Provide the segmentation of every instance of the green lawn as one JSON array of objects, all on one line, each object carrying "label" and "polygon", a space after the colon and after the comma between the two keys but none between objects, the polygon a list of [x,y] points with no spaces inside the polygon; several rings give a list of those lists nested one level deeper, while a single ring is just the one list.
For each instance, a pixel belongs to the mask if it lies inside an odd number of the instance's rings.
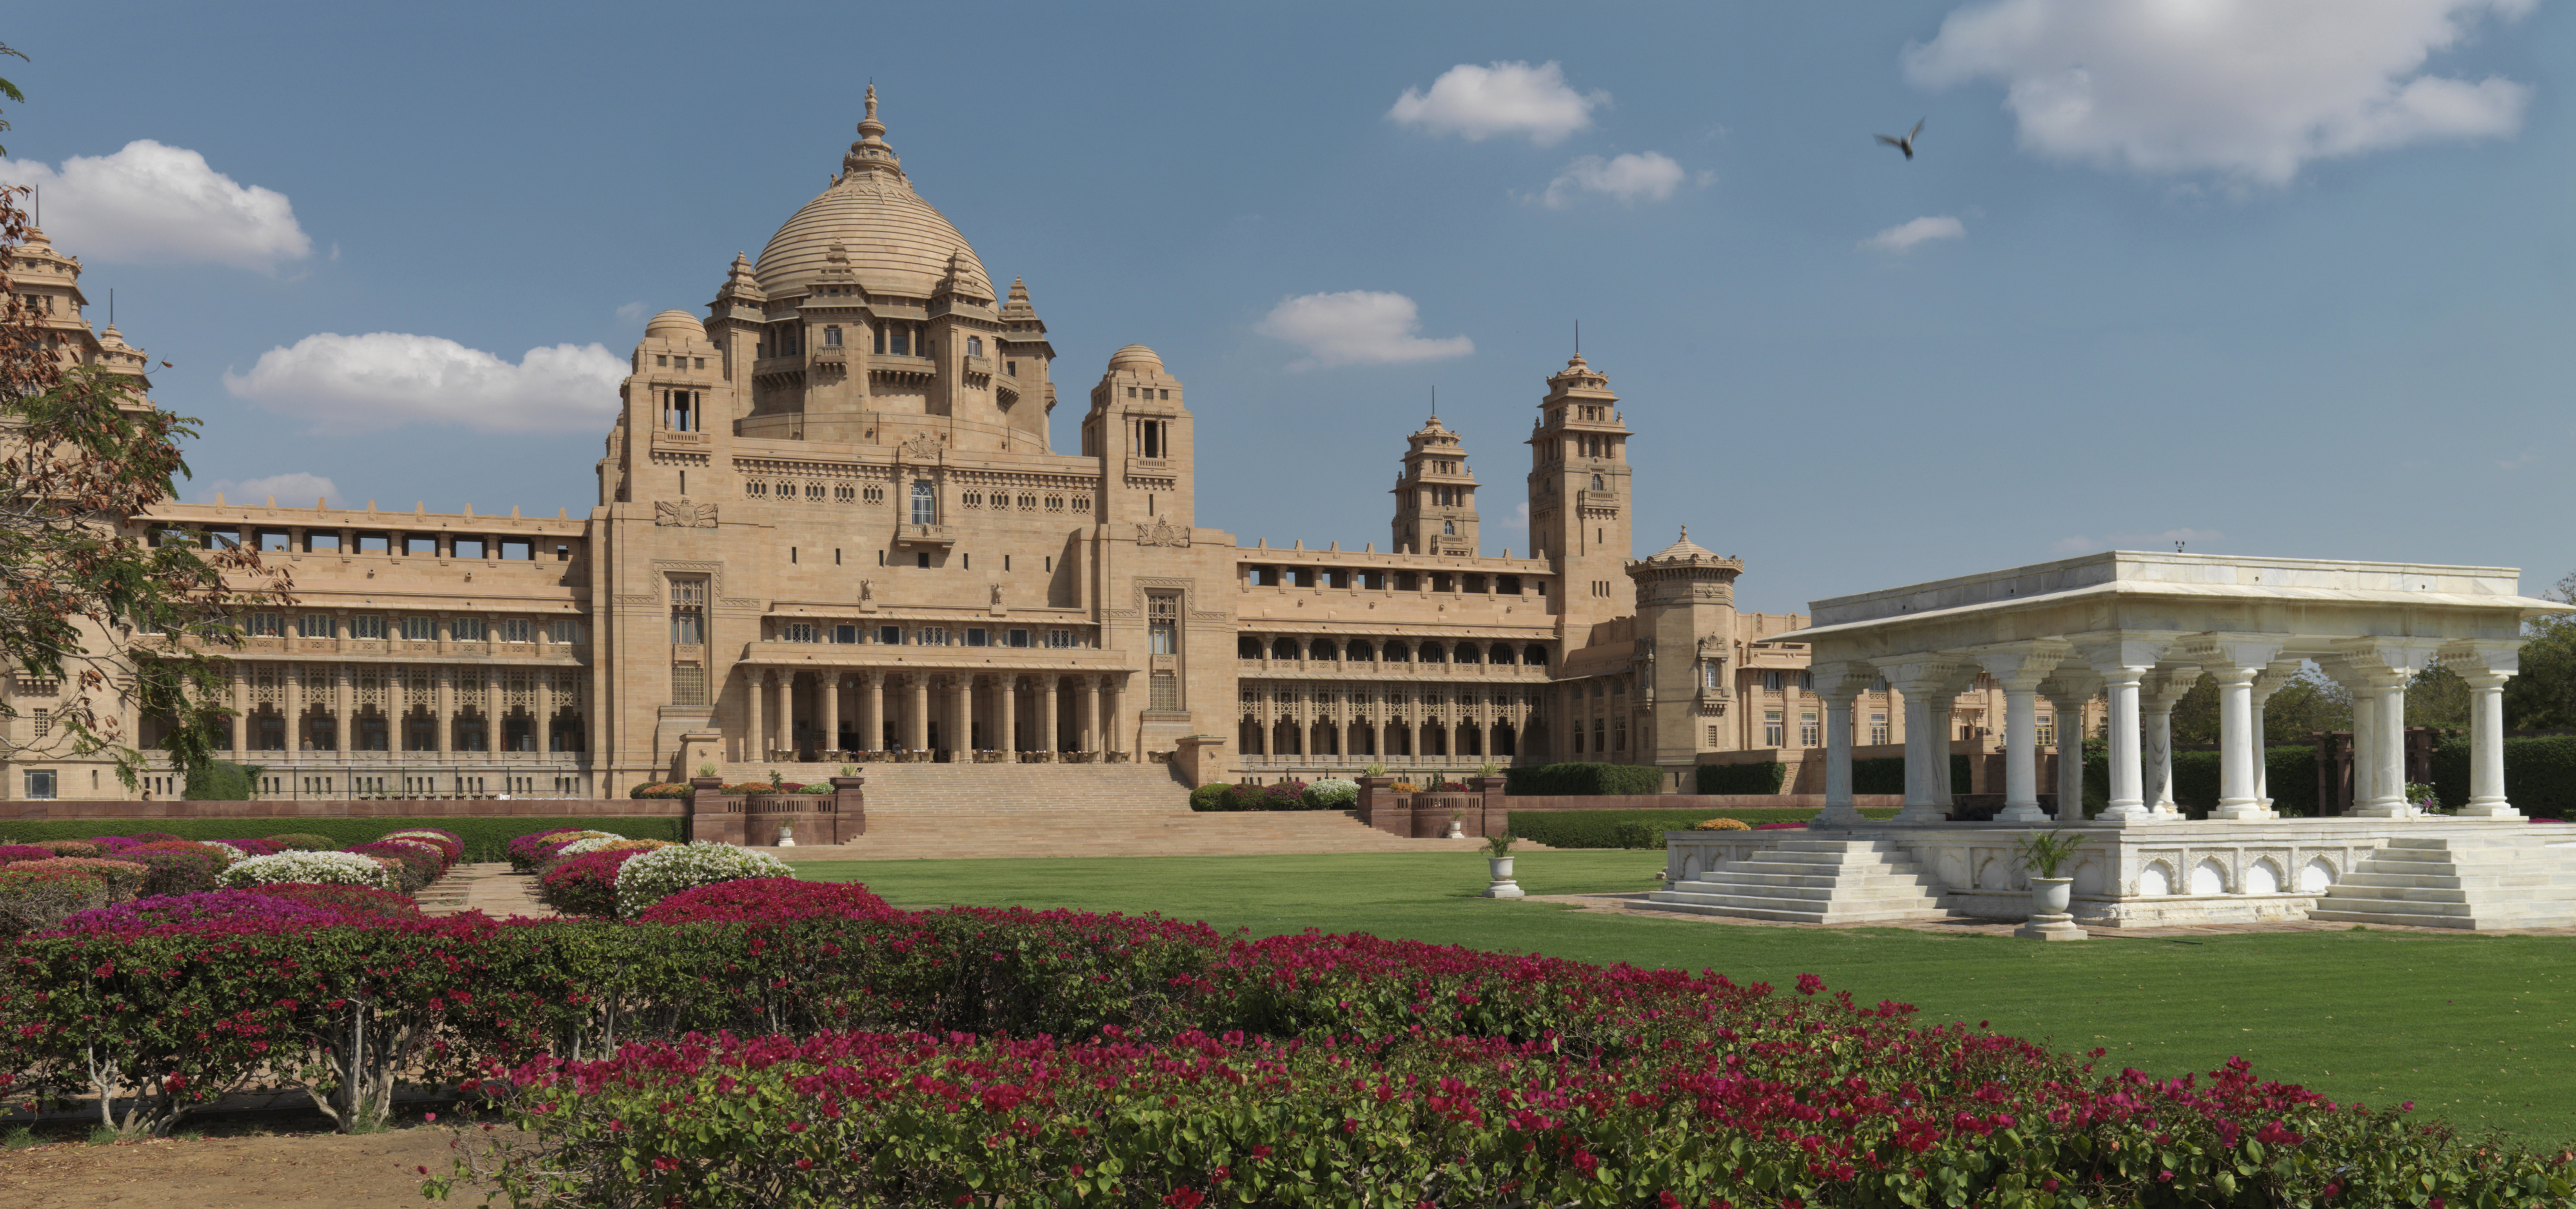
[{"label": "green lawn", "polygon": [[[1869,1003],[1892,998],[1921,1006],[1928,1021],[1990,1021],[1994,1029],[2074,1048],[2108,1047],[2112,1060],[2162,1076],[2209,1070],[2233,1054],[2247,1057],[2261,1076],[2304,1084],[2338,1099],[2392,1104],[2409,1099],[2470,1129],[2493,1125],[2538,1145],[2576,1139],[2576,938],[2447,936],[2358,931],[2165,939],[2111,939],[2056,945],[1888,929],[1817,931],[1580,913],[1555,904],[1479,900],[1484,862],[1466,853],[843,862],[799,865],[809,879],[863,882],[898,906],[969,904],[1160,912],[1263,935],[1320,928],[1585,960],[1702,969],[1783,986],[1807,971]],[[1650,889],[1663,854],[1639,850],[1524,853],[1517,872],[1532,895]]]}]

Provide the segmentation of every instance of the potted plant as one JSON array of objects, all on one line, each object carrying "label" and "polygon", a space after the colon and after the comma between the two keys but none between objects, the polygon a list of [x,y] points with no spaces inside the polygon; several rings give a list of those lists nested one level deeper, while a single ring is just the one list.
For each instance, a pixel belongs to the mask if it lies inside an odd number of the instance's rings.
[{"label": "potted plant", "polygon": [[791,823],[782,822],[778,827],[776,847],[791,847],[796,846]]},{"label": "potted plant", "polygon": [[2058,876],[2059,870],[2086,841],[2082,835],[2070,835],[2060,829],[2042,833],[2032,833],[2015,841],[2015,851],[2030,874],[2031,916],[2028,924],[2015,934],[2050,939],[2082,939],[2085,934],[2073,924],[2070,911],[2072,878]]},{"label": "potted plant", "polygon": [[1485,846],[1489,865],[1490,883],[1481,897],[1501,899],[1515,899],[1524,897],[1524,893],[1514,879],[1514,858],[1509,852],[1517,837],[1508,831],[1489,838]]},{"label": "potted plant", "polygon": [[1448,830],[1444,838],[1454,839],[1467,838],[1463,830],[1462,815],[1458,813],[1451,813]]}]

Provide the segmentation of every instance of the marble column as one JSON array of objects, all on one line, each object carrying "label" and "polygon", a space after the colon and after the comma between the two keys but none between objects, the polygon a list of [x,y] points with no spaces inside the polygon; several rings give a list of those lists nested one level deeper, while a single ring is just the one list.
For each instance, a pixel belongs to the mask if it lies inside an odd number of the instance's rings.
[{"label": "marble column", "polygon": [[2153,817],[2144,800],[2140,753],[2141,724],[2140,709],[2141,683],[2153,668],[2154,652],[2147,643],[2120,642],[2091,653],[2090,666],[2102,676],[2108,700],[2107,739],[2109,774],[2108,804],[2099,819],[2108,823],[2134,823],[2148,821]]},{"label": "marble column", "polygon": [[1875,679],[1875,666],[1862,665],[1835,675],[1830,682],[1824,673],[1816,678],[1824,705],[1824,732],[1826,755],[1824,782],[1825,801],[1812,825],[1828,827],[1853,825],[1864,820],[1854,803],[1852,756],[1852,707],[1855,697]]},{"label": "marble column", "polygon": [[2363,813],[2362,808],[2374,799],[2376,732],[2373,722],[2376,706],[2375,693],[2356,675],[2351,704],[2353,718],[2351,767],[2350,814],[2357,817]]},{"label": "marble column", "polygon": [[862,684],[860,705],[859,740],[862,751],[880,751],[886,748],[884,729],[884,673],[875,669],[862,672]]},{"label": "marble column", "polygon": [[542,669],[531,674],[535,677],[534,694],[537,705],[531,745],[538,754],[551,752],[554,709],[554,674],[552,669]]},{"label": "marble column", "polygon": [[1895,821],[1906,823],[1935,823],[1943,821],[1952,805],[1946,792],[1948,743],[1946,729],[1949,712],[1948,699],[1962,670],[1960,663],[1944,658],[1925,656],[1882,661],[1877,664],[1903,698],[1906,727],[1905,746],[1905,804]]},{"label": "marble column", "polygon": [[2005,802],[1995,821],[2032,823],[2048,821],[2038,804],[2035,705],[2038,686],[2068,654],[2064,642],[2052,640],[2020,644],[1980,653],[1979,662],[2005,694]]},{"label": "marble column", "polygon": [[1100,677],[1087,675],[1082,678],[1083,692],[1081,700],[1079,720],[1080,736],[1078,746],[1081,750],[1096,752],[1102,750],[1099,711],[1101,700]]},{"label": "marble column", "polygon": [[741,758],[744,763],[764,762],[766,755],[764,747],[766,735],[763,720],[766,673],[759,668],[746,668],[746,720]]},{"label": "marble column", "polygon": [[818,673],[818,684],[821,736],[817,744],[818,750],[838,750],[841,714],[842,675],[836,668]]},{"label": "marble column", "polygon": [[1053,753],[1062,750],[1059,701],[1060,676],[1048,674],[1041,678],[1042,699],[1038,729],[1043,751]]},{"label": "marble column", "polygon": [[2271,662],[2254,684],[2251,693],[2254,758],[2255,795],[2271,818],[2278,818],[2278,812],[2272,809],[2273,801],[2268,792],[2268,765],[2267,728],[2265,710],[2269,698],[2296,678],[2304,667],[2304,660],[2294,658]]},{"label": "marble column", "polygon": [[231,715],[229,721],[230,748],[237,761],[246,750],[246,718],[248,711],[248,673],[244,664],[235,662],[230,669],[230,693]]},{"label": "marble column", "polygon": [[995,748],[1006,754],[1005,760],[1015,760],[1018,749],[1017,728],[1017,691],[1019,679],[1015,674],[996,677],[996,696],[995,709],[997,728]]},{"label": "marble column", "polygon": [[2085,707],[2101,687],[2101,676],[2090,669],[2069,663],[2061,665],[2040,693],[2052,703],[2056,725],[2058,821],[2064,823],[2082,820],[2083,816],[2084,760],[2083,744]]},{"label": "marble column", "polygon": [[[2355,816],[2399,818],[2411,816],[2412,806],[2405,801],[2404,709],[2406,685],[2435,657],[2436,645],[2416,640],[2363,638],[2337,644],[2354,693],[2356,749]],[[2360,771],[2366,765],[2369,773],[2368,798],[2363,796]],[[2360,742],[2364,733],[2369,737],[2366,752]]]},{"label": "marble column", "polygon": [[966,760],[971,761],[974,749],[974,725],[976,718],[976,698],[974,678],[971,674],[961,674],[956,679],[956,691],[958,698],[959,729],[952,743],[952,749],[966,754]]},{"label": "marble column", "polygon": [[907,746],[912,749],[925,751],[929,749],[930,685],[927,674],[915,672],[911,678],[911,691],[909,709]]},{"label": "marble column", "polygon": [[2458,811],[2462,817],[2512,818],[2524,817],[2510,804],[2505,791],[2503,695],[2505,684],[2518,669],[2514,654],[2506,654],[2500,659],[2490,654],[2487,668],[2462,670],[2471,691],[2471,777],[2469,801]]},{"label": "marble column", "polygon": [[2182,817],[2172,794],[2171,709],[2188,692],[2201,673],[2193,666],[2159,666],[2142,684],[2142,715],[2147,799],[2152,813],[2163,820]]},{"label": "marble column", "polygon": [[2220,799],[2209,817],[2216,820],[2249,821],[2278,817],[2264,807],[2259,792],[2257,771],[2261,762],[2260,734],[2254,727],[2254,682],[2264,675],[2281,649],[2280,643],[2201,638],[2185,645],[2182,652],[2215,681],[2219,702]]}]

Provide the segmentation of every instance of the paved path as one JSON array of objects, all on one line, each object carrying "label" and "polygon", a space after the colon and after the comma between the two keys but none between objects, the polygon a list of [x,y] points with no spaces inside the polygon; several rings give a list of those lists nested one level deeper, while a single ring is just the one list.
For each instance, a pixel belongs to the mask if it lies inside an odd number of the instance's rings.
[{"label": "paved path", "polygon": [[458,864],[441,880],[417,895],[424,912],[434,916],[452,915],[476,909],[496,919],[514,915],[549,919],[557,913],[537,900],[535,876],[515,873],[507,862]]}]

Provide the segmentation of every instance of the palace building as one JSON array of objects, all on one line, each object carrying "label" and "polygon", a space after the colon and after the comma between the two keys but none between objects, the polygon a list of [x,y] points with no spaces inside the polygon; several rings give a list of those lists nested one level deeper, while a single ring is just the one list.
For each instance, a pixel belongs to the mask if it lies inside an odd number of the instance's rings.
[{"label": "palace building", "polygon": [[[1823,742],[1798,615],[1738,613],[1732,587],[1744,564],[1683,540],[1634,557],[1630,426],[1606,372],[1576,355],[1547,379],[1528,428],[1529,549],[1487,552],[1467,435],[1435,416],[1404,439],[1386,545],[1276,548],[1198,523],[1196,421],[1183,378],[1141,343],[1116,349],[1084,387],[1067,447],[1056,444],[1058,353],[1024,283],[998,288],[970,243],[917,189],[885,135],[873,90],[832,184],[790,216],[755,258],[736,256],[702,315],[667,309],[648,322],[597,467],[597,503],[584,515],[436,513],[333,500],[170,503],[153,516],[153,537],[251,543],[293,573],[294,604],[251,616],[234,665],[232,746],[267,797],[613,796],[714,763],[728,780],[872,761],[1172,762],[1187,781],[1352,775],[1369,763],[1435,775],[1577,759],[1663,766],[1682,792],[1696,764],[1776,760],[1796,765]],[[78,265],[36,235],[20,252],[13,287],[46,308],[67,357],[120,367],[148,391],[144,354],[83,320]],[[99,761],[49,759],[41,741],[52,685],[12,676],[15,796],[127,797]],[[1852,698],[1853,744],[1902,751],[1902,701],[1882,684]],[[1949,713],[1965,750],[1981,750],[2001,698],[1975,684]]]}]

